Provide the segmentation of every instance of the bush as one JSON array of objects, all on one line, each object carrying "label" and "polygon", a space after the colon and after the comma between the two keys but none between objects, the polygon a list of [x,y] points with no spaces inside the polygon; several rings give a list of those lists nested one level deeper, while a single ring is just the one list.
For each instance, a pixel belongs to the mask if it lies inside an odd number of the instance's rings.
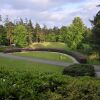
[{"label": "bush", "polygon": [[64,67],[63,74],[67,75],[76,76],[95,76],[95,71],[93,66],[92,65],[78,64],[73,64],[75,65],[71,65],[65,68]]},{"label": "bush", "polygon": [[45,73],[43,74],[39,73],[33,74],[26,72],[9,71],[2,68],[1,70],[0,68],[0,100],[100,100],[100,80],[88,77],[81,77],[77,78],[63,75],[59,74],[55,74]]},{"label": "bush", "polygon": [[6,49],[2,52],[6,53],[10,53],[17,52],[21,52],[22,51],[21,48],[9,48],[7,49]]},{"label": "bush", "polygon": [[87,63],[87,57],[84,55],[78,52],[70,51],[67,53],[72,56],[80,63]]}]

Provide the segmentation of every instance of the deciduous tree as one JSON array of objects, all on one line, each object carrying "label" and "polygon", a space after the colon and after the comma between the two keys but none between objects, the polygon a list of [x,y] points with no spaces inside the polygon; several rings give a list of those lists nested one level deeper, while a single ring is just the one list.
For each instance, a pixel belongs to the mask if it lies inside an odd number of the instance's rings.
[{"label": "deciduous tree", "polygon": [[25,26],[23,25],[17,25],[14,30],[14,42],[16,45],[16,46],[20,47],[24,47],[28,45],[27,36],[28,36],[28,32]]}]

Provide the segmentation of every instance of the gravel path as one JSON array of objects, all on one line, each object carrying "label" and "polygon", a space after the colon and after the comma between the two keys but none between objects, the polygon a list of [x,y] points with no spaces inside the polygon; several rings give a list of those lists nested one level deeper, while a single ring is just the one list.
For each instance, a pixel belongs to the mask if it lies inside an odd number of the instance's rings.
[{"label": "gravel path", "polygon": [[[25,57],[17,56],[10,54],[0,53],[0,56],[8,58],[16,59],[21,60],[31,61],[40,63],[49,64],[53,65],[66,67],[67,66],[75,63],[79,63],[73,58],[74,60],[73,61],[75,62],[71,63],[63,62],[48,60],[42,59],[30,57]],[[100,77],[100,65],[94,65],[95,70],[97,78],[98,77]],[[69,57],[70,57],[70,56],[69,55]],[[72,57],[71,56],[71,58],[72,58]]]},{"label": "gravel path", "polygon": [[100,77],[100,65],[94,65],[95,70],[97,78],[98,77]]},{"label": "gravel path", "polygon": [[0,56],[4,57],[9,58],[20,60],[23,60],[36,62],[41,63],[54,65],[61,66],[65,67],[74,63],[76,63],[78,62],[74,60],[74,62],[73,63],[63,62],[50,60],[43,59],[30,57],[26,57],[18,56],[10,54],[0,53]]}]

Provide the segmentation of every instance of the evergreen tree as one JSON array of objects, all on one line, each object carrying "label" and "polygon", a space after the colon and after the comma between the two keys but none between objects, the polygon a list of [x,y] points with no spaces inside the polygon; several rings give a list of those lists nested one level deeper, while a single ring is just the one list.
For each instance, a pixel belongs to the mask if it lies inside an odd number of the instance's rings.
[{"label": "evergreen tree", "polygon": [[98,12],[94,18],[91,22],[93,26],[92,30],[93,32],[93,42],[91,42],[95,45],[93,45],[93,49],[97,52],[99,56],[99,61],[100,59],[100,11],[98,11]]},{"label": "evergreen tree", "polygon": [[13,37],[14,25],[11,21],[6,21],[5,25],[7,38],[8,44],[9,45],[11,45],[13,42]]},{"label": "evergreen tree", "polygon": [[62,42],[66,42],[66,38],[67,30],[68,28],[66,26],[62,26],[60,30],[59,41]]},{"label": "evergreen tree", "polygon": [[18,24],[23,25],[24,25],[24,22],[22,18],[21,17]]},{"label": "evergreen tree", "polygon": [[32,21],[30,19],[28,24],[27,24],[28,36],[28,43],[30,44],[34,41],[36,36],[35,37],[34,31],[33,24],[32,26]]},{"label": "evergreen tree", "polygon": [[42,29],[42,40],[45,41],[47,40],[48,34],[48,30],[46,25],[44,25],[44,27]]},{"label": "evergreen tree", "polygon": [[7,45],[6,33],[5,29],[3,25],[0,25],[0,45]]},{"label": "evergreen tree", "polygon": [[36,35],[36,42],[40,42],[41,29],[40,25],[37,23],[36,23],[34,31]]}]

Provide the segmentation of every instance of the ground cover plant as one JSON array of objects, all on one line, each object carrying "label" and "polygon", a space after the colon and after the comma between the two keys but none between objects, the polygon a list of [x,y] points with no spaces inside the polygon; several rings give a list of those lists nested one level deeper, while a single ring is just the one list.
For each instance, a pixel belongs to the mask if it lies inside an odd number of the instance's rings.
[{"label": "ground cover plant", "polygon": [[73,61],[69,56],[59,53],[52,52],[48,52],[44,51],[46,52],[42,51],[36,51],[30,52],[26,51],[28,52],[18,52],[13,54],[15,55],[29,57],[33,57],[38,58],[47,59],[55,61],[59,61],[68,62],[73,62]]},{"label": "ground cover plant", "polygon": [[65,76],[60,74],[40,73],[35,73],[33,74],[29,72],[23,71],[20,72],[15,70],[15,71],[6,70],[5,68],[0,68],[0,100],[48,100],[76,100],[100,100],[100,80],[88,77],[84,77],[74,78],[69,76]]},{"label": "ground cover plant", "polygon": [[61,75],[63,69],[64,69],[63,67],[53,66],[45,64],[34,63],[32,62],[20,60],[9,59],[2,57],[0,57],[0,100],[48,100],[46,99],[53,100],[70,100],[75,98],[78,100],[83,100],[85,99],[90,100],[88,99],[95,100],[99,100],[100,98],[100,80],[95,78],[91,78],[87,76],[86,77],[82,77],[74,78],[69,76]]}]

